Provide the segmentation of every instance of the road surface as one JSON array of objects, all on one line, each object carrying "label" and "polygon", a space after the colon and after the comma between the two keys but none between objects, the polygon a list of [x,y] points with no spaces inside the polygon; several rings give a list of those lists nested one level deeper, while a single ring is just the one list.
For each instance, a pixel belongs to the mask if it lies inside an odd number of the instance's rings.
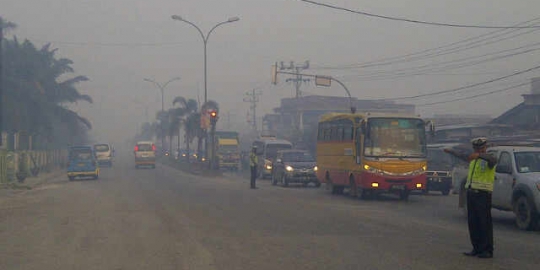
[{"label": "road surface", "polygon": [[135,169],[131,159],[127,157],[117,161],[113,168],[102,168],[100,179],[68,182],[66,176],[32,190],[0,196],[0,269],[222,269],[245,270],[268,269],[474,269],[539,269],[540,233],[520,231],[514,227],[512,214],[494,211],[495,259],[483,259],[464,257],[461,253],[470,249],[465,219],[456,207],[457,195],[443,196],[437,194],[412,196],[407,203],[390,196],[377,200],[365,201],[329,194],[323,187],[272,187],[268,181],[258,181],[259,190],[250,190],[248,180],[243,177],[204,178],[186,174],[159,164],[156,169]]}]

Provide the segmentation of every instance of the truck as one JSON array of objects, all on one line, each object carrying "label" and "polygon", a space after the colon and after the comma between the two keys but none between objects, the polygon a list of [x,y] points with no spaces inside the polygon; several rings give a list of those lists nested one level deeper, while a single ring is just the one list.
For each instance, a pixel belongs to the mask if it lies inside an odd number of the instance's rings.
[{"label": "truck", "polygon": [[238,171],[241,167],[241,163],[239,141],[239,133],[234,131],[215,131],[214,141],[216,162],[219,169],[224,169],[232,171]]}]

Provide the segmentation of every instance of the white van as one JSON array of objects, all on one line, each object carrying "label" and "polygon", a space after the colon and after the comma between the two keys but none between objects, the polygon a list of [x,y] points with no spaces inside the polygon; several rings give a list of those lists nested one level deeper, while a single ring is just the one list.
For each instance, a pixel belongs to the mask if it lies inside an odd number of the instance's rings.
[{"label": "white van", "polygon": [[292,149],[293,147],[292,143],[286,140],[276,139],[273,137],[267,138],[263,138],[255,140],[252,146],[257,146],[258,164],[257,171],[259,176],[263,179],[269,178],[272,173],[272,163],[276,158],[278,150],[285,150]]},{"label": "white van", "polygon": [[103,144],[95,144],[93,147],[96,154],[97,160],[99,165],[106,165],[110,167],[112,167],[113,161],[112,161],[114,154],[114,150],[111,145],[106,143],[101,143]]}]

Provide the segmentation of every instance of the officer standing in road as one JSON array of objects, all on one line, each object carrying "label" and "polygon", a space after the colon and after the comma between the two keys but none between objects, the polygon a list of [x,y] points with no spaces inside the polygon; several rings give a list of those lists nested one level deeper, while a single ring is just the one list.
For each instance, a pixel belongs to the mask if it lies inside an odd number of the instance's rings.
[{"label": "officer standing in road", "polygon": [[444,151],[468,162],[469,162],[469,171],[465,187],[467,194],[467,205],[468,223],[470,238],[473,247],[472,251],[463,253],[467,256],[475,256],[481,258],[493,258],[493,230],[491,212],[492,194],[495,175],[495,167],[497,162],[497,158],[487,153],[487,139],[481,137],[471,140],[474,151],[471,155],[467,156],[449,149],[445,149]]},{"label": "officer standing in road", "polygon": [[250,184],[251,189],[256,189],[256,185],[257,169],[258,161],[257,152],[257,148],[258,147],[254,146],[253,147],[249,157],[250,163],[250,169],[251,173]]}]

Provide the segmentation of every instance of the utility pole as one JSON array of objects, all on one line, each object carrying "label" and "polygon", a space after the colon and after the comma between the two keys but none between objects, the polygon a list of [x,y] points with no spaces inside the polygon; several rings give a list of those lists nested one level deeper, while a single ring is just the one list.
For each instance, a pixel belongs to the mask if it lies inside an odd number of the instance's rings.
[{"label": "utility pole", "polygon": [[261,91],[256,92],[254,88],[250,94],[250,92],[246,92],[243,101],[251,103],[250,109],[252,112],[253,119],[251,124],[254,131],[257,131],[256,116],[256,110],[257,104],[259,101],[259,96],[263,94],[262,93]]},{"label": "utility pole", "polygon": [[3,119],[4,115],[3,110],[3,68],[2,70],[3,64],[3,57],[2,59],[3,51],[2,45],[3,41],[3,23],[0,19],[0,148],[3,144]]},{"label": "utility pole", "polygon": [[308,59],[306,60],[303,65],[298,65],[291,61],[287,67],[281,60],[279,69],[283,71],[284,70],[290,70],[294,71],[293,78],[286,79],[286,82],[290,82],[294,83],[295,89],[296,90],[295,94],[297,109],[295,119],[295,127],[299,134],[301,133],[303,128],[302,123],[301,111],[298,109],[300,104],[299,103],[299,99],[302,95],[300,88],[301,88],[302,84],[310,81],[310,79],[304,79],[302,73],[303,70],[309,69],[310,64]]},{"label": "utility pole", "polygon": [[298,65],[291,61],[287,67],[282,60],[280,63],[280,70],[293,70],[295,73],[295,78],[292,78],[286,79],[286,82],[292,82],[294,83],[296,92],[295,96],[297,99],[302,96],[300,88],[302,84],[310,81],[310,79],[304,79],[302,75],[302,71],[308,69],[310,65],[308,60],[307,59],[303,65]]}]

